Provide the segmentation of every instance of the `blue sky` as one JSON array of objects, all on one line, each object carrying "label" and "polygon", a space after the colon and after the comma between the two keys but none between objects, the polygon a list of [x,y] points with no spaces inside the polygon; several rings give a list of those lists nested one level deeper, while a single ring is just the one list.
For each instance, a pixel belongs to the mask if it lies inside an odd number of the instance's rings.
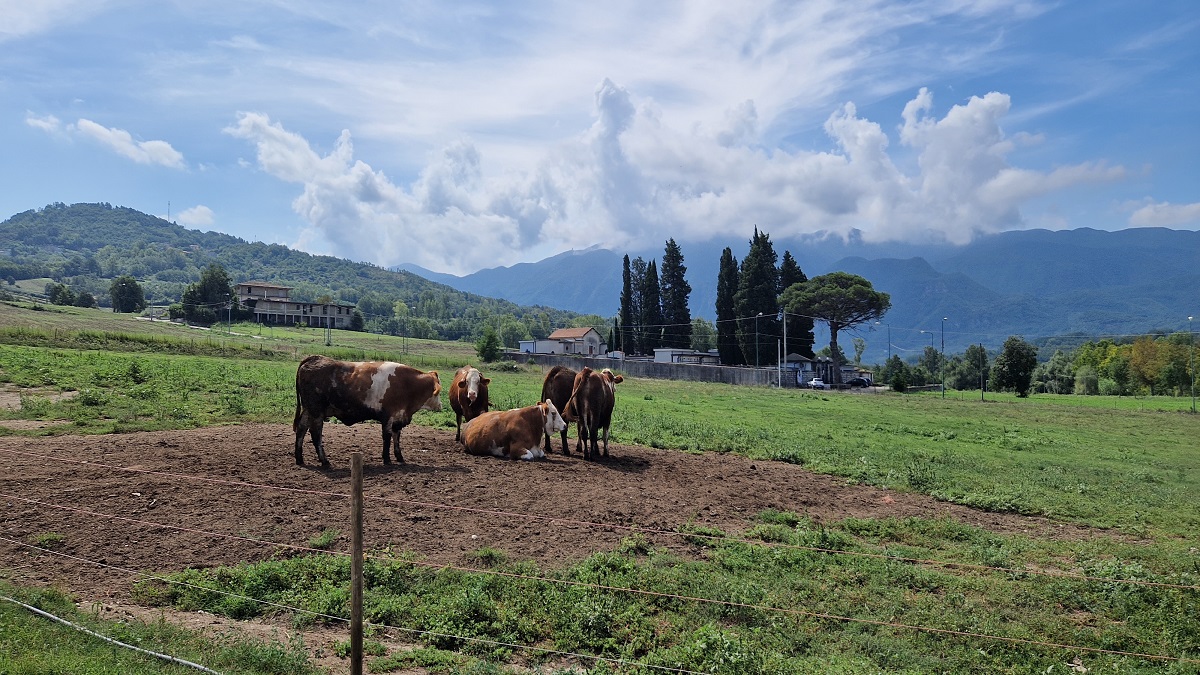
[{"label": "blue sky", "polygon": [[794,1],[790,2],[407,2],[0,0],[0,218],[55,202],[111,202],[169,218],[183,225],[386,266],[407,262],[459,274],[600,244],[618,251],[658,250],[669,236],[681,243],[748,239],[755,225],[779,240],[814,231],[875,241],[967,241],[983,233],[1032,228],[1200,227],[1200,4],[1193,0],[1040,2],[1035,0]]}]

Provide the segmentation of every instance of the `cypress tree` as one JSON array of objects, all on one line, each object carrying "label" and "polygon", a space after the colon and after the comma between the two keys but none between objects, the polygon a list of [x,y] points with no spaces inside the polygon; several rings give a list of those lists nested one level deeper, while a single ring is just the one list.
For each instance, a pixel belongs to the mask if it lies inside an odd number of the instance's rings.
[{"label": "cypress tree", "polygon": [[[786,325],[787,343],[784,350],[785,354],[796,353],[811,359],[815,356],[813,347],[815,342],[814,331],[814,320],[810,317],[797,315],[789,313],[786,317]],[[803,272],[790,252],[785,250],[779,269],[779,283],[778,294],[782,295],[785,290],[795,284],[809,280]]]},{"label": "cypress tree", "polygon": [[634,322],[633,299],[633,288],[629,256],[626,254],[623,259],[622,284],[622,290],[620,300],[620,316],[619,347],[613,347],[630,354],[634,351],[632,343],[632,331]]},{"label": "cypress tree", "polygon": [[666,242],[660,278],[661,292],[662,322],[665,324],[663,346],[686,349],[691,347],[692,321],[688,304],[691,287],[685,278],[686,268],[683,263],[683,254],[673,238]]},{"label": "cypress tree", "polygon": [[777,320],[779,272],[776,266],[777,256],[767,233],[758,231],[756,226],[748,254],[741,264],[734,306],[739,320],[738,338],[747,362],[757,365],[774,361],[776,352],[776,337],[781,335],[781,329]]},{"label": "cypress tree", "polygon": [[746,363],[737,340],[737,328],[735,304],[735,296],[738,286],[738,264],[730,248],[726,247],[721,254],[717,284],[717,293],[715,305],[716,315],[717,346],[720,362],[724,365],[740,365]]},{"label": "cypress tree", "polygon": [[663,320],[660,285],[656,262],[651,260],[647,266],[643,282],[642,313],[642,321],[643,333],[646,337],[643,347],[644,353],[649,354],[656,348],[662,346]]},{"label": "cypress tree", "polygon": [[647,267],[647,263],[640,256],[631,261],[630,267],[632,292],[630,305],[631,313],[630,336],[630,354],[646,354],[647,337],[645,332],[644,289]]}]

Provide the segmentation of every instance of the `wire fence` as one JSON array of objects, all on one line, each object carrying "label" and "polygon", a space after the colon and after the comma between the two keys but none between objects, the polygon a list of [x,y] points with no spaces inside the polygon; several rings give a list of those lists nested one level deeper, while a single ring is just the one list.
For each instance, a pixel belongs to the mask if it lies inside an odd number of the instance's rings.
[{"label": "wire fence", "polygon": [[[1196,585],[1090,576],[1066,571],[1001,567],[773,542],[729,536],[649,528],[494,509],[484,509],[453,504],[367,495],[366,500],[383,505],[416,507],[466,513],[510,522],[515,518],[545,522],[546,526],[629,532],[665,537],[677,537],[803,551],[819,555],[863,557],[917,566],[932,566],[988,573],[1065,578],[1087,583],[1119,584],[1134,587],[1158,587],[1188,591],[1200,590]],[[415,567],[444,570],[615,593],[632,594],[681,602],[840,622],[996,642],[1188,664],[1200,664],[1198,659],[1061,643],[1052,641],[926,626],[712,598],[489,569],[418,561],[405,561]],[[11,492],[0,492],[0,498],[41,510],[49,510],[129,526],[147,533],[167,530],[192,534],[217,541],[233,541],[303,554],[345,556],[350,554],[290,542],[210,530],[188,524],[174,524],[27,497]],[[256,491],[350,499],[349,493],[282,486],[68,458],[11,449],[0,449],[15,472],[16,459],[85,465],[98,473],[158,476],[170,480]],[[383,624],[370,624],[411,635],[452,639],[580,660],[600,661],[657,671],[691,673],[696,671],[573,652]],[[184,582],[79,556],[74,556],[0,535],[0,541],[68,559],[171,584]],[[253,602],[330,621],[349,621],[345,618],[236,594],[230,594]],[[202,588],[207,591],[229,594],[218,589]]]}]

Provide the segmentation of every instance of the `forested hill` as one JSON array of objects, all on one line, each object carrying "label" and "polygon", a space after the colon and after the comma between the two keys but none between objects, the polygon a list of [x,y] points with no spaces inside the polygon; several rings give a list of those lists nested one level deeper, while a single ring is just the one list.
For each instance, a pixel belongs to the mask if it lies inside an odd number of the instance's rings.
[{"label": "forested hill", "polygon": [[541,306],[524,306],[508,301],[460,291],[407,272],[390,271],[374,265],[296,251],[282,245],[250,242],[225,234],[192,230],[135,210],[103,203],[66,205],[59,203],[15,215],[0,224],[0,279],[15,280],[49,277],[78,291],[88,291],[105,305],[111,279],[125,274],[138,278],[151,304],[178,302],[187,285],[199,281],[202,269],[215,262],[223,266],[234,282],[250,280],[266,281],[294,287],[292,297],[305,302],[324,296],[356,304],[374,328],[420,337],[460,338],[477,336],[482,320],[501,325],[502,333],[543,336],[555,328],[589,320],[573,312]]}]

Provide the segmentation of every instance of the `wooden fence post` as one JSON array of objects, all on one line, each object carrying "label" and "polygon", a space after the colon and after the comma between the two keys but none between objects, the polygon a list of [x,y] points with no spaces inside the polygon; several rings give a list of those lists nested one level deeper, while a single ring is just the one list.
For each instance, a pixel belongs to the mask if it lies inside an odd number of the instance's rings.
[{"label": "wooden fence post", "polygon": [[350,623],[351,669],[352,675],[363,675],[363,603],[362,599],[363,587],[363,498],[362,452],[352,452],[351,457],[351,546],[352,550],[351,571],[351,619]]}]

